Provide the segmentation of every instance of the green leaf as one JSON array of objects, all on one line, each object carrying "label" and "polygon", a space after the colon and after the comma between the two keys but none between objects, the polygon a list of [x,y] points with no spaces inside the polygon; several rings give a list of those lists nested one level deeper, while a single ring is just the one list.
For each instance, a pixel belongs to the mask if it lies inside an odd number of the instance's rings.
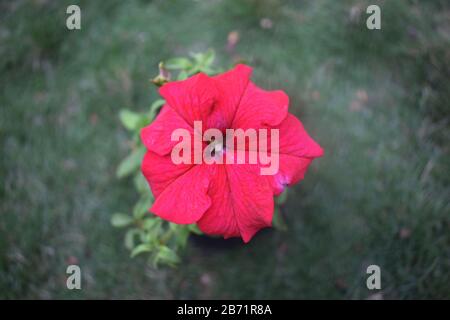
[{"label": "green leaf", "polygon": [[139,236],[140,242],[148,244],[152,244],[153,246],[153,241],[147,240],[149,239],[148,235],[149,233],[142,230],[141,231],[139,234]]},{"label": "green leaf", "polygon": [[125,128],[129,130],[135,130],[139,124],[141,120],[141,115],[135,112],[131,111],[127,109],[123,109],[122,111],[121,109],[119,116],[121,121]]},{"label": "green leaf", "polygon": [[122,178],[127,176],[133,173],[139,169],[142,160],[145,153],[145,148],[142,146],[136,149],[121,162],[118,167],[116,174],[118,178]]},{"label": "green leaf", "polygon": [[197,235],[201,235],[204,233],[201,231],[200,230],[196,224],[191,224],[187,226],[187,227],[189,231],[189,232],[193,233]]},{"label": "green leaf", "polygon": [[183,227],[179,229],[177,233],[175,233],[175,237],[176,245],[180,248],[184,248],[186,245],[190,232],[188,228]]},{"label": "green leaf", "polygon": [[159,99],[155,101],[154,101],[150,107],[149,116],[151,121],[155,118],[161,106],[162,106],[165,104],[165,100],[163,99]]},{"label": "green leaf", "polygon": [[165,67],[166,68],[170,70],[184,70],[188,69],[192,67],[192,63],[188,58],[184,58],[180,57],[178,58],[173,58],[166,61],[164,65]]},{"label": "green leaf", "polygon": [[153,202],[153,198],[150,192],[146,195],[143,195],[135,205],[133,209],[133,215],[136,219],[140,219],[144,217],[148,210],[151,206]]},{"label": "green leaf", "polygon": [[134,185],[138,192],[143,195],[151,194],[152,198],[153,198],[151,191],[147,182],[141,171],[140,171],[135,175],[134,180]]},{"label": "green leaf", "polygon": [[199,52],[201,53],[196,53],[192,52],[194,53],[190,53],[190,56],[194,59],[195,63],[199,65],[200,63],[201,65],[204,59],[204,55],[206,54]]},{"label": "green leaf", "polygon": [[132,250],[135,246],[135,240],[136,236],[140,235],[140,234],[142,231],[138,229],[134,228],[132,229],[131,229],[126,232],[124,240],[125,246],[127,249]]},{"label": "green leaf", "polygon": [[145,243],[139,245],[132,250],[131,255],[132,258],[142,253],[146,252],[150,252],[155,248],[150,244]]},{"label": "green leaf", "polygon": [[112,215],[111,220],[111,224],[115,227],[125,227],[133,223],[133,221],[132,217],[126,214],[120,213],[116,213]]},{"label": "green leaf", "polygon": [[204,53],[192,53],[191,55],[194,59],[195,63],[194,64],[191,71],[196,68],[196,71],[202,71],[206,68],[211,66],[215,58],[215,54],[214,50],[210,49]]},{"label": "green leaf", "polygon": [[188,78],[189,74],[188,72],[183,70],[184,71],[181,71],[178,75],[177,80],[184,80]]},{"label": "green leaf", "polygon": [[161,220],[155,217],[149,217],[147,220],[146,218],[143,224],[143,229],[149,231],[157,227],[159,228],[161,225]]},{"label": "green leaf", "polygon": [[277,197],[275,197],[275,203],[279,205],[283,205],[287,200],[288,195],[289,191],[287,188]]},{"label": "green leaf", "polygon": [[168,226],[169,224],[169,229],[173,232],[175,233],[178,232],[179,229],[183,227],[182,225],[179,225],[175,223],[170,223],[169,221]]},{"label": "green leaf", "polygon": [[278,207],[275,207],[275,208],[272,221],[272,226],[276,229],[281,231],[285,231],[289,229],[288,228],[286,222],[285,222],[280,210]]},{"label": "green leaf", "polygon": [[214,75],[218,72],[217,71],[209,67],[203,67],[201,70],[201,71],[210,76]]},{"label": "green leaf", "polygon": [[214,61],[215,57],[215,53],[214,50],[210,49],[204,54],[203,59],[203,63],[202,63],[204,67],[208,67],[211,66]]},{"label": "green leaf", "polygon": [[169,265],[173,266],[177,264],[180,260],[178,256],[175,251],[166,246],[160,246],[158,251],[153,261],[154,265],[156,266],[160,263],[168,264]]}]

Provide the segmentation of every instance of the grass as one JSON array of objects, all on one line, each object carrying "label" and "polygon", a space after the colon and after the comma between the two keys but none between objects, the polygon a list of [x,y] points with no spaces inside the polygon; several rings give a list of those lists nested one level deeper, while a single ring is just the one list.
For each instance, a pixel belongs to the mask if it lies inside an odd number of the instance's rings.
[{"label": "grass", "polygon": [[[366,30],[364,9],[370,1],[179,1],[79,1],[82,13],[82,31],[67,31],[65,8],[74,1],[19,1],[1,4],[0,47],[0,143],[0,298],[7,298],[306,298],[365,299],[378,292],[384,298],[450,298],[449,114],[449,8],[444,1],[375,1],[382,9],[382,31]],[[149,83],[160,60],[214,47],[220,65],[231,65],[238,55],[254,67],[254,80],[267,89],[284,89],[291,98],[291,111],[301,118],[308,131],[325,148],[325,156],[314,163],[305,180],[293,189],[283,212],[290,228],[285,232],[263,230],[246,246],[238,240],[210,240],[192,238],[179,268],[155,270],[147,266],[143,258],[131,259],[123,244],[123,233],[109,225],[112,212],[129,210],[137,197],[130,181],[119,181],[114,177],[117,164],[128,153],[128,135],[119,123],[118,112],[123,107],[144,111],[158,94]],[[65,288],[66,265],[77,262],[83,270],[83,290],[71,292]],[[366,266],[377,263],[382,269],[382,290],[373,292],[366,288]],[[241,37],[233,56],[225,50],[227,34],[235,29]],[[270,18],[274,26],[266,30],[259,25],[262,18]]]}]

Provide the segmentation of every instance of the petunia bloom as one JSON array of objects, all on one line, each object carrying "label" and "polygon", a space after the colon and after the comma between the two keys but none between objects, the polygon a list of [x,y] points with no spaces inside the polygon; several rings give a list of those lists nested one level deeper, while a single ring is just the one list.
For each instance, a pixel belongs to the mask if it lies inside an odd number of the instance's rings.
[{"label": "petunia bloom", "polygon": [[[288,112],[289,98],[283,91],[266,91],[256,86],[250,79],[252,68],[241,64],[231,70],[213,77],[200,73],[182,81],[169,82],[161,87],[159,91],[166,102],[155,120],[141,131],[141,138],[147,149],[142,165],[142,170],[156,199],[150,211],[165,220],[179,224],[191,224],[196,223],[200,230],[209,235],[220,235],[225,238],[240,237],[247,243],[260,229],[271,226],[274,208],[274,197],[280,194],[285,188],[301,181],[313,159],[322,156],[323,150],[307,133],[299,120]],[[184,129],[194,138],[194,121],[201,121],[205,129],[214,128],[224,132],[228,129],[279,129],[279,146],[278,150],[279,170],[273,175],[262,175],[260,169],[262,164],[237,163],[207,164],[184,163],[175,164],[171,156],[172,151],[179,141],[172,141],[172,132],[177,129]],[[223,145],[223,152],[233,152]]]}]

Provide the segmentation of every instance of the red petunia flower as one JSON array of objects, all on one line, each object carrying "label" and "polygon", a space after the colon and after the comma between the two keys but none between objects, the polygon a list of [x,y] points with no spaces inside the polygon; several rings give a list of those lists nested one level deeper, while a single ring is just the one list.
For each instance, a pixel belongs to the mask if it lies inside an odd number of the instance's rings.
[{"label": "red petunia flower", "polygon": [[[163,219],[180,224],[196,224],[206,234],[228,237],[240,237],[247,243],[260,228],[271,226],[274,208],[274,196],[279,195],[286,186],[290,186],[302,180],[308,167],[314,158],[322,156],[323,152],[320,146],[310,138],[300,121],[288,112],[289,97],[282,91],[265,91],[250,81],[251,68],[242,64],[229,71],[213,77],[200,73],[183,81],[170,82],[162,86],[159,92],[166,102],[155,121],[141,130],[141,138],[147,149],[142,165],[142,171],[147,180],[156,199],[150,211]],[[178,142],[171,139],[172,132],[177,129],[184,129],[194,137],[194,121],[201,121],[204,128],[216,128],[224,132],[227,129],[279,129],[279,168],[275,175],[262,175],[260,169],[263,164],[233,163],[213,164],[199,163],[186,163],[176,164],[172,161],[171,152]]]}]

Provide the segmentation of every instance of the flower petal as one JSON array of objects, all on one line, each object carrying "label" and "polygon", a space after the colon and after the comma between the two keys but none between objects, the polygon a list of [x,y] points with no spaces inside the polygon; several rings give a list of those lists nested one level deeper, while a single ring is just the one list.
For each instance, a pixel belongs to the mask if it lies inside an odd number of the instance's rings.
[{"label": "flower petal", "polygon": [[193,126],[194,121],[199,120],[205,122],[213,108],[217,95],[217,91],[214,80],[205,74],[203,73],[199,73],[185,80],[170,82],[164,85],[159,89],[159,93],[176,112],[191,126]]},{"label": "flower petal", "polygon": [[220,130],[230,128],[233,119],[242,97],[247,87],[252,72],[252,68],[243,64],[238,64],[231,70],[213,77],[217,88],[218,95],[214,110],[209,116],[207,126],[209,128],[216,128]]},{"label": "flower petal", "polygon": [[288,96],[282,90],[271,91],[267,91],[260,88],[251,82],[250,82],[247,87],[245,92],[241,100],[235,116],[231,126],[233,128],[239,128],[246,129],[251,128],[256,129],[268,126],[275,126],[281,123],[285,118],[287,114],[289,102]]},{"label": "flower petal", "polygon": [[157,198],[150,210],[152,212],[163,219],[179,224],[189,224],[197,222],[209,208],[211,204],[211,200],[208,194],[208,190],[211,179],[211,167],[206,165],[195,165],[168,185],[164,190]]},{"label": "flower petal", "polygon": [[[293,185],[303,179],[308,167],[314,159],[323,155],[323,150],[308,134],[299,120],[291,114],[288,114],[285,120],[279,125],[279,168],[278,173],[272,176],[267,176],[272,187],[275,195],[279,195],[283,191],[285,187]],[[267,149],[271,150],[271,144],[269,140]]]},{"label": "flower petal", "polygon": [[289,113],[284,120],[279,126],[279,130],[280,153],[293,155],[301,157],[312,158],[321,157],[323,154],[323,150],[318,143],[313,140],[306,131],[303,125],[300,120],[293,115]]},{"label": "flower petal", "polygon": [[141,130],[141,139],[144,145],[150,150],[162,156],[170,153],[172,149],[179,141],[171,141],[171,136],[173,131],[180,128],[185,129],[192,134],[194,129],[179,115],[167,104],[163,106],[163,107],[154,121],[149,125]]},{"label": "flower petal", "polygon": [[255,165],[241,164],[239,165],[216,165],[217,170],[211,183],[209,191],[209,195],[212,201],[211,206],[201,219],[197,223],[200,229],[207,234],[218,235],[222,235],[226,238],[241,236],[244,242],[249,242],[256,232],[262,228],[271,226],[274,206],[272,191],[266,179],[259,175],[259,168]]},{"label": "flower petal", "polygon": [[151,188],[153,194],[157,199],[164,190],[167,187],[174,181],[188,171],[194,165],[178,164],[179,165],[174,164],[172,160],[170,155],[165,156],[161,156],[149,150],[145,155],[141,166],[141,170],[148,182]]},{"label": "flower petal", "polygon": [[284,191],[286,187],[294,185],[304,178],[304,176],[308,168],[312,161],[312,159],[293,156],[291,155],[281,154],[279,159],[280,163],[278,173],[272,176],[266,176],[269,182],[272,187],[274,195],[280,195]]}]

